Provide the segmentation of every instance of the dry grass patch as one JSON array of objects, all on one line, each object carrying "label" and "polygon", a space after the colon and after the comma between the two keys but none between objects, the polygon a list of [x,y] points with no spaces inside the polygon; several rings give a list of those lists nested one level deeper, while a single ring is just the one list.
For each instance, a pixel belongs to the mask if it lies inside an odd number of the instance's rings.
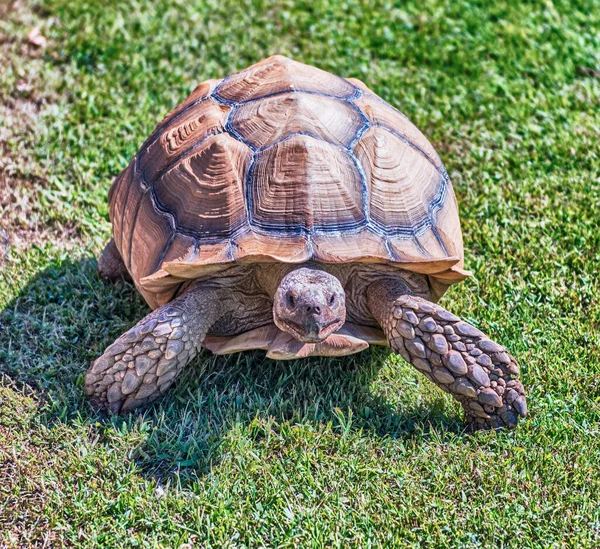
[{"label": "dry grass patch", "polygon": [[[56,114],[61,97],[44,67],[45,61],[45,48],[30,43],[28,37],[31,29],[52,25],[51,21],[42,20],[27,2],[15,2],[8,4],[0,5],[0,12],[7,16],[0,21],[0,64],[3,68],[0,78],[0,268],[5,267],[11,259],[11,250],[26,251],[32,246],[44,247],[49,244],[60,249],[71,249],[81,244],[75,223],[62,223],[49,217],[49,212],[43,207],[43,191],[48,188],[48,179],[46,159],[40,157],[35,149],[45,132],[45,118]],[[54,77],[59,78],[59,72],[57,68]]]}]

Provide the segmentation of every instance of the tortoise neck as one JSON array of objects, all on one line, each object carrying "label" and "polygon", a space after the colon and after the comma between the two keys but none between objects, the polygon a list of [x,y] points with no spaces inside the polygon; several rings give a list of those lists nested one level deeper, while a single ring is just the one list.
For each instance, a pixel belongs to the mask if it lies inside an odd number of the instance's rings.
[{"label": "tortoise neck", "polygon": [[325,269],[317,263],[309,261],[304,263],[296,264],[274,263],[257,264],[255,270],[255,274],[258,284],[269,297],[273,299],[280,284],[284,277],[293,271],[304,268],[319,271],[324,271]]}]

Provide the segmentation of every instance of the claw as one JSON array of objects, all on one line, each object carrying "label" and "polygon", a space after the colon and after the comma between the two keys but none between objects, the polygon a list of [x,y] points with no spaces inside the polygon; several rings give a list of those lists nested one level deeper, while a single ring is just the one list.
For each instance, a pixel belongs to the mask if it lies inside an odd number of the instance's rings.
[{"label": "claw", "polygon": [[513,403],[514,408],[515,408],[521,417],[527,417],[527,408],[526,401],[524,396],[519,396]]}]

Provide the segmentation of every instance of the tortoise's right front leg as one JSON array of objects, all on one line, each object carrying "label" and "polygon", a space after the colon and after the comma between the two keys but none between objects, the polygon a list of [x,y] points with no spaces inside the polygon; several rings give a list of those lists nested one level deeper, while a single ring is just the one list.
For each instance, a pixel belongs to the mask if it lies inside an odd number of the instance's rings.
[{"label": "tortoise's right front leg", "polygon": [[187,363],[191,361],[198,352],[209,329],[222,315],[225,308],[222,291],[197,285],[189,289],[182,295],[166,305],[155,310],[110,345],[101,356],[93,362],[85,377],[85,391],[94,404],[113,413],[130,410],[147,403],[161,395],[174,381]]}]

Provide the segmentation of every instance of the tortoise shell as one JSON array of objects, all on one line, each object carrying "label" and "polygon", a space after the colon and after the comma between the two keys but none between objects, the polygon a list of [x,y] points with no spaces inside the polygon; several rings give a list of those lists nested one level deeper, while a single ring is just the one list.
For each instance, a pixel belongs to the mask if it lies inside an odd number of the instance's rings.
[{"label": "tortoise shell", "polygon": [[186,281],[215,273],[239,262],[259,262],[386,263],[429,276],[438,298],[448,285],[469,275],[463,269],[463,247],[456,199],[443,164],[431,144],[411,122],[356,79],[345,79],[277,55],[222,80],[210,80],[201,84],[159,124],[124,171],[116,178],[109,192],[110,214],[115,242],[138,289],[153,308],[168,302]]}]

